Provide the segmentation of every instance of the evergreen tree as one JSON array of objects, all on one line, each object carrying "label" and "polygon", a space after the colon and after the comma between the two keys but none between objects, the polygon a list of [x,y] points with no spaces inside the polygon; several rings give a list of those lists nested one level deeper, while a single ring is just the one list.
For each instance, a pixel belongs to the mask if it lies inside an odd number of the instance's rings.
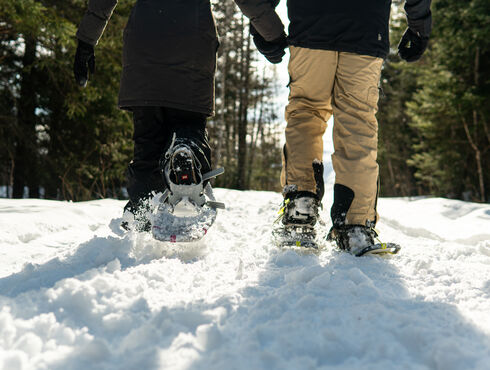
[{"label": "evergreen tree", "polygon": [[429,67],[421,71],[417,82],[421,88],[408,105],[408,113],[413,121],[413,126],[421,136],[421,140],[413,145],[416,151],[409,162],[417,168],[416,177],[423,184],[429,187],[434,194],[483,202],[488,201],[490,193],[490,127],[488,120],[490,113],[490,42],[488,36],[490,32],[490,2],[483,0],[474,0],[463,2],[455,0],[438,0],[433,3],[434,23],[434,40],[429,58]]},{"label": "evergreen tree", "polygon": [[[208,123],[213,151],[213,163],[226,167],[227,175],[216,179],[217,186],[241,189],[257,188],[267,190],[278,190],[280,167],[274,164],[280,163],[280,137],[276,135],[278,107],[274,104],[275,79],[271,67],[258,62],[260,56],[252,43],[249,30],[249,21],[240,13],[233,0],[212,2],[221,43],[218,56],[218,68],[216,78],[216,116]],[[265,172],[273,181],[257,181]],[[262,150],[262,145],[268,148],[267,153]]]},{"label": "evergreen tree", "polygon": [[382,71],[379,105],[379,110],[377,116],[379,124],[379,139],[378,160],[380,167],[380,176],[381,182],[380,195],[385,196],[406,196],[423,194],[425,189],[416,183],[414,176],[415,168],[406,162],[414,154],[413,143],[419,140],[417,131],[411,125],[411,119],[407,114],[406,103],[411,100],[418,88],[417,79],[420,70],[424,68],[425,56],[419,63],[411,64],[402,61],[398,55],[396,46],[407,26],[403,9],[403,1],[397,1],[393,7],[390,28],[390,42],[392,47],[384,65]]},{"label": "evergreen tree", "polygon": [[73,57],[76,45],[75,31],[86,7],[86,2],[81,0],[64,2],[50,1],[15,1],[0,3],[2,25],[1,54],[6,63],[2,63],[0,93],[10,99],[13,105],[1,105],[2,130],[13,134],[2,138],[8,145],[2,147],[4,183],[13,186],[13,197],[22,197],[25,185],[29,190],[29,196],[38,198],[40,186],[45,189],[45,196],[49,198],[78,200],[119,195],[124,179],[123,162],[127,162],[130,152],[130,123],[126,114],[117,110],[116,102],[119,79],[122,31],[132,2],[122,1],[97,50],[99,62],[96,74],[89,88],[82,90],[74,83],[72,69]]},{"label": "evergreen tree", "polygon": [[402,1],[396,2],[391,27],[392,43],[393,47],[382,73],[382,87],[386,96],[381,98],[378,117],[380,125],[380,146],[379,155],[382,195],[414,195],[429,194],[478,201],[489,201],[490,164],[489,105],[489,58],[490,2],[483,0],[475,0],[464,2],[453,0],[435,0],[432,6],[434,26],[430,41],[430,48],[419,62],[411,64],[400,62],[394,47],[406,25],[401,7]]},{"label": "evergreen tree", "polygon": [[[110,196],[117,197],[122,196],[125,179],[125,169],[131,157],[132,145],[132,120],[130,114],[117,108],[117,99],[120,79],[123,30],[135,0],[120,0],[104,34],[95,49],[96,71],[86,89],[81,89],[74,81],[72,67],[77,42],[75,32],[87,6],[86,0],[57,1],[53,0],[0,0],[0,185],[8,185],[9,196],[22,197],[26,188],[30,197],[44,196],[53,199],[84,200]],[[263,186],[271,188],[270,182],[256,180],[260,174],[274,172],[273,177],[277,179],[280,170],[270,164],[279,162],[278,138],[273,128],[276,119],[270,96],[274,81],[256,62],[258,56],[250,41],[247,18],[243,17],[232,0],[214,2],[222,44],[217,79],[217,115],[209,123],[215,164],[227,167],[227,175],[220,178],[217,185],[240,188]]]}]

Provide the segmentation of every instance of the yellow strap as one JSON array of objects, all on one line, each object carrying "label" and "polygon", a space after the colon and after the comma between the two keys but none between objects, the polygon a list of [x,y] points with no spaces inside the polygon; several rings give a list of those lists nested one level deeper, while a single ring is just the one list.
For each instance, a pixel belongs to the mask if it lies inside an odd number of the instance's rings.
[{"label": "yellow strap", "polygon": [[280,209],[278,212],[278,216],[279,215],[274,222],[274,224],[278,222],[283,216],[285,212],[286,207],[290,202],[289,198],[284,201],[284,204]]},{"label": "yellow strap", "polygon": [[[381,247],[381,249],[387,249],[387,243],[382,242],[379,238],[379,237],[376,236],[375,239],[380,243]],[[377,230],[374,229],[377,234],[378,234]]]},{"label": "yellow strap", "polygon": [[290,202],[290,199],[286,199],[284,202],[284,204],[280,209],[278,213],[278,214],[282,215],[284,212],[287,206]]}]

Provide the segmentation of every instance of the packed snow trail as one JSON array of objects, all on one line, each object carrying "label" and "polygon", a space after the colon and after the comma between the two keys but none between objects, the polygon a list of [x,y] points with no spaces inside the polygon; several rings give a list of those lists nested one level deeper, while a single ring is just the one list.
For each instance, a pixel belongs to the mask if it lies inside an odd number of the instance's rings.
[{"label": "packed snow trail", "polygon": [[[379,207],[383,217],[378,226],[382,240],[399,242],[403,247],[401,253],[388,259],[373,257],[356,258],[329,247],[317,255],[276,249],[270,241],[271,226],[282,198],[277,193],[217,189],[216,196],[227,204],[227,210],[219,213],[216,223],[202,241],[185,245],[158,242],[143,234],[123,234],[117,227],[124,202],[112,200],[73,203],[38,200],[0,200],[0,369],[356,369],[489,369],[490,359],[490,206],[442,199],[381,199]],[[326,195],[322,217],[327,220],[331,199]]]}]

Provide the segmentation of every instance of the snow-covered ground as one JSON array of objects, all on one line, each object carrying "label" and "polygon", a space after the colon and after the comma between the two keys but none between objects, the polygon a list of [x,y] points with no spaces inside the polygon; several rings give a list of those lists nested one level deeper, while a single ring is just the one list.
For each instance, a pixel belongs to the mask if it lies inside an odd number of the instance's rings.
[{"label": "snow-covered ground", "polygon": [[[354,257],[329,247],[317,255],[278,249],[272,245],[269,234],[282,198],[278,193],[216,189],[217,199],[227,204],[227,210],[219,212],[217,222],[202,241],[185,245],[158,242],[143,234],[123,234],[118,227],[124,202],[113,200],[74,203],[26,199],[22,200],[0,199],[0,370],[31,369],[65,370],[69,369],[248,369],[455,369],[490,369],[490,206],[438,198],[380,199],[379,208],[382,217],[378,225],[381,240],[401,243],[401,253],[388,259],[376,257]],[[331,133],[330,127],[325,137],[325,176],[327,187],[322,215],[326,223],[332,200]]]},{"label": "snow-covered ground", "polygon": [[[490,206],[443,199],[381,199],[379,207],[383,217],[379,224],[382,240],[399,242],[403,247],[401,253],[388,259],[373,257],[356,258],[329,247],[317,255],[277,249],[271,245],[270,232],[281,198],[277,193],[217,189],[217,198],[228,204],[204,240],[194,244],[180,245],[157,242],[146,235],[123,235],[117,227],[124,202],[112,200],[72,203],[41,200],[0,200],[0,369],[416,369],[490,369]],[[323,214],[326,221],[332,196],[327,192]]]},{"label": "snow-covered ground", "polygon": [[[490,369],[490,206],[444,199],[379,199],[381,219],[377,226],[382,240],[398,242],[403,248],[400,254],[387,259],[372,257],[357,258],[330,247],[317,254],[280,250],[272,245],[269,234],[282,198],[278,193],[216,189],[217,200],[226,202],[227,210],[220,211],[216,223],[201,242],[181,245],[158,242],[143,234],[124,234],[118,229],[124,201],[109,200],[75,203],[26,199],[20,200],[0,199],[0,370],[33,369],[66,370],[106,369],[111,370],[138,369],[299,369],[439,369],[443,370]],[[327,187],[322,215],[327,224],[332,197],[333,172],[329,158],[332,150],[331,121],[325,137],[325,176]]]}]

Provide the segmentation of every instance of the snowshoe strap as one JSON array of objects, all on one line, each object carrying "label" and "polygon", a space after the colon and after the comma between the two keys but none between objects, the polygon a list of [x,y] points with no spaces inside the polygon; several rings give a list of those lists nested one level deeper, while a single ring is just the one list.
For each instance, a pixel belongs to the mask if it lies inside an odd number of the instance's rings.
[{"label": "snowshoe strap", "polygon": [[[208,183],[204,186],[203,182],[211,178],[215,177],[224,173],[224,169],[220,168],[213,170],[204,174],[201,180],[198,184],[180,185],[174,183],[170,181],[168,167],[165,172],[166,179],[169,187],[164,193],[161,199],[162,204],[168,199],[168,203],[174,206],[180,202],[184,198],[186,198],[197,206],[201,207],[206,204],[213,208],[225,209],[225,203],[217,202],[214,196],[211,185]],[[206,201],[205,195],[210,199]]]},{"label": "snowshoe strap", "polygon": [[172,139],[170,145],[165,154],[165,159],[169,159],[172,153],[174,145],[175,145],[176,137],[176,133],[174,132],[172,136]]},{"label": "snowshoe strap", "polygon": [[226,208],[224,203],[220,202],[212,201],[207,201],[206,204],[207,205],[212,208],[217,209],[224,209]]},{"label": "snowshoe strap", "polygon": [[212,208],[217,209],[224,209],[226,208],[224,203],[216,201],[212,188],[209,182],[208,182],[204,188],[204,193],[209,199],[210,200],[205,203]]},{"label": "snowshoe strap", "polygon": [[323,198],[325,190],[324,179],[323,180],[324,167],[323,162],[317,159],[315,159],[312,164],[316,186],[316,195],[319,201],[320,205],[321,208],[322,206],[321,200],[323,199]]},{"label": "snowshoe strap", "polygon": [[169,183],[170,189],[170,193],[168,196],[168,202],[174,206],[178,203],[184,198],[187,198],[197,206],[202,207],[206,202],[205,198],[203,194],[203,187],[202,182],[198,184],[190,185],[178,185],[171,182]]},{"label": "snowshoe strap", "polygon": [[287,199],[284,199],[283,203],[279,211],[278,212],[278,216],[273,223],[275,224],[276,223],[280,221],[284,216],[287,205],[290,203],[290,199],[289,198],[285,198]]},{"label": "snowshoe strap", "polygon": [[160,198],[160,202],[162,202],[162,203],[166,201],[170,194],[170,190],[169,189],[165,189],[165,190]]},{"label": "snowshoe strap", "polygon": [[224,173],[225,172],[224,168],[218,168],[211,171],[204,174],[203,173],[202,180],[204,181],[214,178]]}]

